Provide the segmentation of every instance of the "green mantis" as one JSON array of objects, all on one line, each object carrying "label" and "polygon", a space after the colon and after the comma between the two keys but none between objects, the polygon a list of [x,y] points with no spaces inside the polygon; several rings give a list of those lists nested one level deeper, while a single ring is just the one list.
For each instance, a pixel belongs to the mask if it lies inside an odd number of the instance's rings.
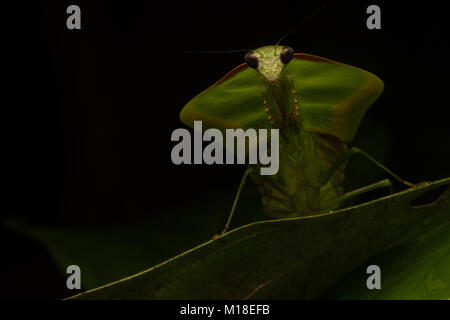
[{"label": "green mantis", "polygon": [[205,127],[223,130],[230,128],[277,128],[280,132],[279,151],[280,157],[279,170],[276,175],[268,176],[259,175],[255,169],[259,165],[250,165],[242,178],[224,233],[228,229],[241,191],[247,177],[250,176],[256,183],[261,194],[264,211],[269,217],[282,218],[313,215],[337,208],[342,201],[368,191],[381,188],[391,188],[391,183],[388,179],[345,193],[343,189],[344,170],[350,157],[358,153],[388,173],[395,179],[408,186],[413,185],[395,174],[369,155],[357,148],[349,148],[348,144],[353,138],[365,113],[380,95],[384,86],[382,81],[376,76],[364,70],[328,59],[308,54],[296,53],[289,47],[277,45],[262,47],[247,53],[245,57],[246,63],[238,66],[210,87],[199,94],[186,104],[180,115],[181,121],[192,128],[194,120],[202,120]]}]

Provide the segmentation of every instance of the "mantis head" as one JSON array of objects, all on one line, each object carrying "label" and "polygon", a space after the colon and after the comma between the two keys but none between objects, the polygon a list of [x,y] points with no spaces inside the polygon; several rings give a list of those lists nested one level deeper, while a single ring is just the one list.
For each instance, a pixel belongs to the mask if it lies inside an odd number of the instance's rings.
[{"label": "mantis head", "polygon": [[248,66],[254,69],[259,72],[264,79],[269,82],[277,82],[284,67],[286,65],[290,62],[294,55],[294,50],[290,47],[285,47],[276,45],[278,46],[267,46],[259,48],[247,53],[245,57],[245,60]]}]

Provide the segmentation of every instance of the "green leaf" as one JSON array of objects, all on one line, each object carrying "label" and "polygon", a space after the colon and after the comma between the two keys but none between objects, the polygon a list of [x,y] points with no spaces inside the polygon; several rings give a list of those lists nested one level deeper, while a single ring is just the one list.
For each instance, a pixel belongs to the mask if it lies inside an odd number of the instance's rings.
[{"label": "green leaf", "polygon": [[[426,299],[450,299],[450,223],[438,228],[415,240],[390,250],[368,261],[349,276],[344,279],[326,293],[322,298],[329,299]],[[381,290],[368,290],[365,284],[367,276],[365,267],[372,264],[379,265],[381,272]]]},{"label": "green leaf", "polygon": [[[429,190],[450,185],[450,177],[430,184],[417,186],[399,193],[349,208],[316,216],[258,222],[238,228],[217,239],[209,241],[170,259],[154,267],[134,275],[73,297],[79,299],[261,299],[296,298],[305,299],[318,297],[337,281],[354,270],[369,258],[377,255],[389,248],[417,237],[434,228],[450,221],[450,191],[447,186],[445,193],[432,203],[412,206],[416,199]],[[448,288],[448,277],[440,277],[440,282],[447,281],[444,285]],[[442,288],[442,284],[436,282],[435,286]]]}]

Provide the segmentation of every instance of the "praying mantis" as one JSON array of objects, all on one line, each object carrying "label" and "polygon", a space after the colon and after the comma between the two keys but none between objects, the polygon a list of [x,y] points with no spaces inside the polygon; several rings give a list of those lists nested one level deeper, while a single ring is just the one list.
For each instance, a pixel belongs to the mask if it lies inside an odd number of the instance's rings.
[{"label": "praying mantis", "polygon": [[387,188],[392,192],[392,181],[387,179],[347,192],[343,191],[344,171],[349,159],[357,153],[389,174],[392,178],[409,187],[414,185],[400,177],[364,151],[348,145],[352,140],[365,113],[381,94],[384,87],[383,81],[370,72],[322,57],[296,52],[290,47],[277,44],[256,49],[245,54],[245,62],[235,68],[214,84],[196,96],[184,106],[179,116],[183,123],[192,127],[195,120],[202,120],[205,128],[217,128],[223,130],[230,128],[255,128],[280,129],[279,149],[280,159],[280,167],[277,175],[261,176],[255,168],[259,165],[249,165],[243,176],[233,203],[228,220],[222,234],[228,230],[242,189],[248,176],[254,180],[261,194],[263,209],[268,216],[275,218],[286,218],[315,215],[335,209],[345,200],[376,189]]}]

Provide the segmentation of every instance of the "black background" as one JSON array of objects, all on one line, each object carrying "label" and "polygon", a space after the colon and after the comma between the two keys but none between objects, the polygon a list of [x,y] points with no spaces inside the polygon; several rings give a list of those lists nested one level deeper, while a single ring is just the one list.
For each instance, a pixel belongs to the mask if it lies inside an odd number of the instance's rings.
[{"label": "black background", "polygon": [[[5,11],[7,33],[3,50],[8,54],[5,93],[2,106],[5,132],[3,155],[5,161],[3,182],[5,193],[2,219],[20,218],[37,224],[58,225],[99,225],[131,220],[158,213],[169,206],[182,208],[194,200],[213,196],[218,190],[236,188],[244,168],[235,166],[176,166],[171,163],[170,152],[174,144],[169,140],[173,130],[184,126],[179,120],[179,113],[184,104],[235,66],[243,62],[243,53],[189,54],[184,52],[256,48],[272,44],[325,2],[297,1],[293,3],[229,2],[192,3],[158,2],[132,2],[52,1],[19,5]],[[357,4],[347,3],[332,4],[283,41],[297,51],[314,54],[363,68],[378,75],[385,83],[385,91],[363,120],[355,145],[371,150],[393,171],[413,182],[443,178],[450,175],[448,82],[449,54],[445,10],[437,4],[392,4],[362,1]],[[60,284],[64,280],[44,248],[5,228],[2,232],[2,287],[9,297],[62,297],[65,293]],[[82,14],[82,30],[67,30],[66,25],[66,7],[71,4],[80,5]],[[381,5],[382,30],[366,29],[366,7],[371,4]],[[218,202],[218,206],[228,208],[231,203]],[[375,169],[367,163],[367,173]]]}]

